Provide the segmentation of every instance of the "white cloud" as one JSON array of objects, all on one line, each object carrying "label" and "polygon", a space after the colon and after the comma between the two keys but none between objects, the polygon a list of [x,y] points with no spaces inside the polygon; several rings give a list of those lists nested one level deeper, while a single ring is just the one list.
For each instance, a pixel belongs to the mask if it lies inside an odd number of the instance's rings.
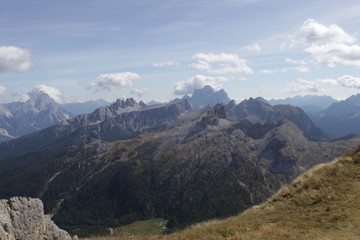
[{"label": "white cloud", "polygon": [[311,81],[303,79],[299,79],[299,81],[298,82],[294,82],[287,85],[286,91],[290,93],[297,94],[303,92],[322,92],[326,91],[322,88],[321,88],[319,84],[313,81]]},{"label": "white cloud", "polygon": [[47,94],[54,100],[58,103],[62,103],[64,102],[64,98],[63,94],[59,89],[45,85],[38,85],[27,95],[32,96],[33,96],[38,94],[42,92],[46,93]]},{"label": "white cloud", "polygon": [[335,79],[318,79],[320,80],[316,80],[319,82],[332,85],[335,85],[339,82]]},{"label": "white cloud", "polygon": [[207,70],[210,74],[222,74],[243,73],[249,74],[253,73],[252,69],[247,66],[247,61],[241,58],[236,54],[232,54],[222,53],[218,54],[208,53],[199,53],[195,55],[194,54],[193,59],[197,62],[189,65],[197,69],[203,70]]},{"label": "white cloud", "polygon": [[132,90],[131,88],[130,94],[135,95],[136,95],[141,98],[142,97],[150,93],[150,90],[148,89],[141,89],[133,88]]},{"label": "white cloud", "polygon": [[322,63],[327,63],[331,67],[337,66],[335,64],[351,65],[360,67],[360,45],[351,45],[351,46],[341,43],[330,43],[332,44],[313,45],[306,49],[306,52],[309,52],[317,62]]},{"label": "white cloud", "polygon": [[132,86],[134,81],[140,78],[140,77],[137,73],[127,72],[123,72],[119,73],[115,73],[103,74],[99,75],[96,81],[92,82],[89,86],[94,87],[100,90],[109,90],[114,87],[128,87]]},{"label": "white cloud", "polygon": [[179,63],[174,62],[170,61],[165,61],[167,62],[162,62],[154,63],[153,66],[156,67],[180,67],[181,64]]},{"label": "white cloud", "polygon": [[242,48],[241,50],[251,52],[261,52],[262,50],[259,44],[258,43],[254,43],[249,45],[248,45]]},{"label": "white cloud", "polygon": [[9,71],[16,72],[16,73],[29,71],[32,67],[31,56],[30,52],[27,50],[12,46],[0,46],[0,72],[4,72]]},{"label": "white cloud", "polygon": [[320,82],[335,85],[333,84],[338,84],[343,86],[343,87],[360,89],[360,78],[349,75],[345,75],[336,79],[323,79],[317,80]]},{"label": "white cloud", "polygon": [[312,19],[308,19],[303,25],[298,32],[301,34],[304,41],[308,45],[305,51],[311,54],[314,59],[319,63],[324,63],[331,67],[335,67],[338,64],[356,66],[360,67],[360,46],[356,43],[357,39],[352,36],[345,31],[340,27],[335,24],[327,25],[323,25]]},{"label": "white cloud", "polygon": [[316,20],[312,19],[307,19],[303,24],[299,32],[305,35],[305,40],[306,42],[311,44],[316,43],[353,43],[357,40],[356,39],[347,33],[341,28],[335,24],[332,24],[328,26],[318,23]]},{"label": "white cloud", "polygon": [[2,86],[0,86],[0,95],[4,94],[6,91],[6,87]]},{"label": "white cloud", "polygon": [[228,79],[223,77],[212,77],[201,75],[195,75],[195,76],[188,79],[184,81],[177,82],[175,85],[175,94],[178,95],[190,94],[193,93],[194,89],[198,89],[202,88],[207,85],[211,86],[212,87],[216,90],[222,89],[222,85],[218,82],[221,82],[228,81]]},{"label": "white cloud", "polygon": [[351,76],[349,75],[345,75],[339,78],[338,79],[338,83],[345,87],[351,88],[355,88],[360,89],[360,78]]}]

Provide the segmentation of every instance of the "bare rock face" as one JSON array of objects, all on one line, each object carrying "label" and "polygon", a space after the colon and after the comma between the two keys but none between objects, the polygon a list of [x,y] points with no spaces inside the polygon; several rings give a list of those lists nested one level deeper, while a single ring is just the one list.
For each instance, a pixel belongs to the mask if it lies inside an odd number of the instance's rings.
[{"label": "bare rock face", "polygon": [[14,197],[8,200],[0,200],[0,239],[3,240],[71,240],[70,235],[65,231],[58,228],[48,215],[44,215],[43,204],[40,199],[27,198],[21,197]]}]

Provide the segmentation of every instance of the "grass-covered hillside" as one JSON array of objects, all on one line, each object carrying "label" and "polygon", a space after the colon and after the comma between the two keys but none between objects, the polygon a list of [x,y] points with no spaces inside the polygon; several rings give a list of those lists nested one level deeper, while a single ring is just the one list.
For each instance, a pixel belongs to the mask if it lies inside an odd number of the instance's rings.
[{"label": "grass-covered hillside", "polygon": [[223,220],[214,220],[195,225],[183,231],[164,236],[160,235],[154,236],[134,236],[123,231],[119,231],[118,236],[98,238],[91,238],[95,240],[136,239],[152,240],[157,239],[171,240],[186,239],[230,239],[253,240],[259,239],[264,240],[268,239],[285,240],[295,239],[332,240],[343,240],[360,239],[360,148],[356,152],[340,158],[328,164],[320,165],[300,176],[290,185],[285,187],[264,204],[252,208],[240,215]]}]

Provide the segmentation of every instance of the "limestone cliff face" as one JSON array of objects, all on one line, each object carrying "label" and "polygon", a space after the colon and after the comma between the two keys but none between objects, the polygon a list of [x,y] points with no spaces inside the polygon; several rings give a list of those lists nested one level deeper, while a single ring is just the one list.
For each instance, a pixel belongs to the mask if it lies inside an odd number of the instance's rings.
[{"label": "limestone cliff face", "polygon": [[58,228],[48,215],[44,215],[43,204],[41,200],[37,199],[18,197],[14,197],[8,200],[0,200],[0,239],[3,240],[70,240],[71,238],[67,232]]}]

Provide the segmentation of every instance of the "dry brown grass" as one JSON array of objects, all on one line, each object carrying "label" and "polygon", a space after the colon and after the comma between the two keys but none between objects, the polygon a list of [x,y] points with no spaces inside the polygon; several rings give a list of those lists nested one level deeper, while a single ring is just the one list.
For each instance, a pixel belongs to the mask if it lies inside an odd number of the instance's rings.
[{"label": "dry brown grass", "polygon": [[213,220],[195,225],[185,230],[166,236],[122,236],[114,237],[94,238],[90,240],[140,239],[145,240],[161,239],[170,240],[204,239],[209,240],[221,239],[238,240],[293,240],[297,239],[330,240],[360,240],[360,152],[352,154],[338,159],[331,163],[318,166],[299,177],[290,185],[282,189],[266,203],[252,208],[240,215],[223,220]]}]

